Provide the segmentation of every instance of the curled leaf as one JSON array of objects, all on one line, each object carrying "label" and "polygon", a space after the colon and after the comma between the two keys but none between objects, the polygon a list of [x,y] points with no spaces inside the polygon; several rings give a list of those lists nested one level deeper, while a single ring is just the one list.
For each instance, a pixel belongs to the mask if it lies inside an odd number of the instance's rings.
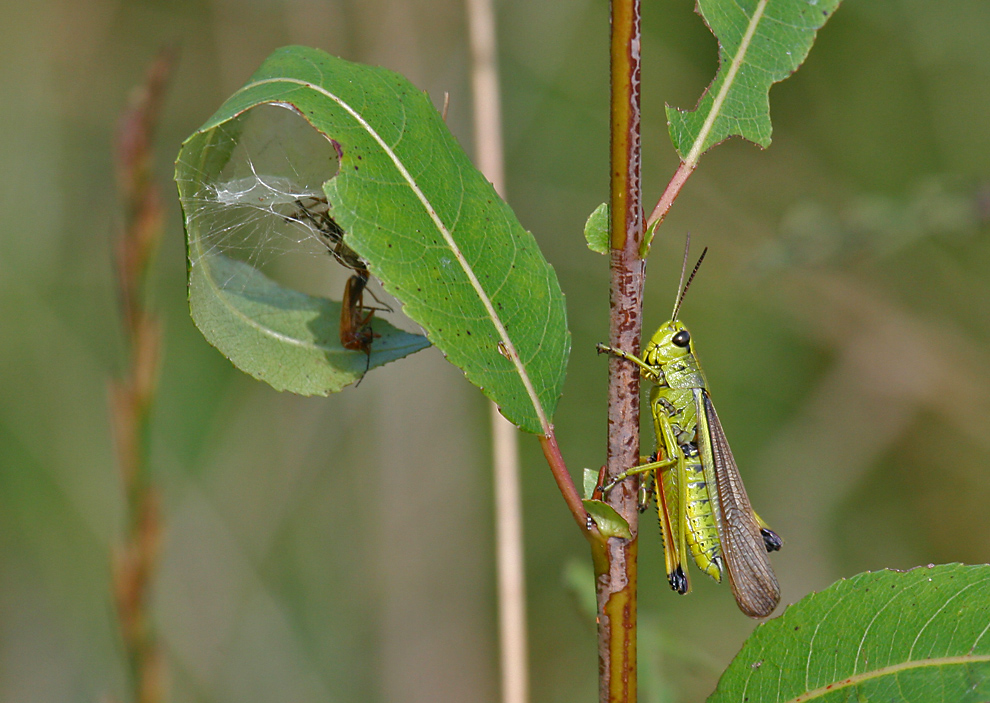
[{"label": "curled leaf", "polygon": [[[214,253],[203,218],[189,217],[198,203],[230,192],[235,199],[250,197],[235,187],[241,177],[261,176],[263,206],[297,223],[332,221],[343,234],[337,236],[400,303],[405,314],[425,330],[429,339],[518,426],[532,433],[547,433],[560,394],[570,343],[563,297],[555,273],[543,257],[535,241],[459,147],[428,97],[399,75],[383,69],[350,63],[311,48],[287,47],[273,53],[253,77],[184,144],[177,163],[177,179],[185,210],[190,264],[190,295],[195,291],[196,264]],[[250,171],[224,174],[242,140],[242,122],[250,112],[265,104],[277,106],[296,116],[318,135],[329,151],[316,166],[298,174]],[[304,152],[289,159],[293,164],[313,153],[283,141],[284,148]],[[283,361],[277,354],[259,363],[279,365]],[[250,337],[253,320],[244,320],[244,334]],[[299,180],[290,187],[271,176]],[[382,341],[372,341],[372,362]],[[224,337],[243,334],[231,329]]]},{"label": "curled leaf", "polygon": [[632,539],[631,531],[627,522],[621,515],[610,506],[602,501],[588,499],[583,501],[585,509],[594,521],[603,537],[607,538],[616,537],[626,539]]}]

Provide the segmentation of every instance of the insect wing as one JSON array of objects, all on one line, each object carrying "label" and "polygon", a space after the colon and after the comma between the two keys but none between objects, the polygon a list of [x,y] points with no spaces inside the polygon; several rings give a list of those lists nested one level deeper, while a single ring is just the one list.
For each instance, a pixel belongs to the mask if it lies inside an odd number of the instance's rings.
[{"label": "insect wing", "polygon": [[769,616],[780,600],[780,589],[767,555],[767,550],[760,527],[756,520],[730,448],[711,400],[706,390],[696,389],[703,412],[699,414],[699,442],[706,468],[712,486],[716,487],[716,517],[725,565],[734,596],[741,610],[750,617],[761,618]]}]

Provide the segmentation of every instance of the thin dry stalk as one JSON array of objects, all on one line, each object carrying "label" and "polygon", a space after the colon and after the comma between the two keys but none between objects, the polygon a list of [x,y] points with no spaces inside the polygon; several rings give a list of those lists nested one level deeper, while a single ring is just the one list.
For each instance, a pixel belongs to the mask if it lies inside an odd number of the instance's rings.
[{"label": "thin dry stalk", "polygon": [[[493,403],[490,411],[493,442],[493,456],[500,647],[501,686],[503,703],[526,703],[528,699],[528,658],[525,577],[517,429],[499,414]],[[467,5],[472,62],[472,78],[475,133],[475,147],[479,168],[502,196],[505,192],[500,96],[497,59],[497,36],[494,11],[491,0],[468,0]]]},{"label": "thin dry stalk", "polygon": [[148,310],[144,294],[150,266],[163,231],[163,213],[160,195],[152,177],[154,128],[160,113],[164,90],[174,62],[174,51],[162,50],[149,69],[143,84],[136,89],[118,126],[116,142],[116,164],[118,187],[124,211],[123,225],[116,246],[116,265],[122,321],[128,343],[129,363],[120,379],[110,382],[110,412],[127,514],[125,539],[113,556],[113,585],[123,644],[129,666],[133,690],[132,699],[138,703],[159,703],[164,700],[163,658],[149,619],[149,587],[157,561],[161,530],[158,495],[150,479],[147,464],[147,441],[150,411],[156,394],[161,352],[161,327],[155,316]]}]

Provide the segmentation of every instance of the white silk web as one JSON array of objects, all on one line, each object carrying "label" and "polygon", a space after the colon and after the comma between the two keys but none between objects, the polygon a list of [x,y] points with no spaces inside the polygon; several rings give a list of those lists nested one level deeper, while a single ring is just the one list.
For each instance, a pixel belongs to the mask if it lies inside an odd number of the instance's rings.
[{"label": "white silk web", "polygon": [[185,199],[185,213],[191,240],[198,242],[188,250],[193,267],[206,255],[218,253],[249,264],[284,286],[315,295],[337,298],[350,271],[333,263],[327,247],[328,206],[321,184],[335,176],[339,162],[333,144],[304,120],[294,108],[278,103],[255,107],[243,115],[217,128],[217,138],[210,147],[217,154],[229,149],[231,156],[216,177],[208,178],[193,164],[185,164],[190,172],[197,174],[193,197]]}]

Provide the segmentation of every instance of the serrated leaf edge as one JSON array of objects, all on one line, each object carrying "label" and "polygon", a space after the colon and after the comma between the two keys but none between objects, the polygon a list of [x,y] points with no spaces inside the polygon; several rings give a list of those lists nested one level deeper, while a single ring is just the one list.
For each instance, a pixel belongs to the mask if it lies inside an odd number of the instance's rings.
[{"label": "serrated leaf edge", "polygon": [[468,262],[448,230],[425,195],[419,188],[412,176],[391,149],[372,126],[356,111],[340,97],[321,87],[308,81],[286,77],[279,77],[252,82],[243,86],[235,95],[265,84],[291,83],[311,89],[323,95],[337,104],[356,120],[378,144],[388,156],[423,206],[427,214],[440,232],[483,304],[499,336],[507,358],[513,363],[535,410],[544,435],[549,435],[552,430],[548,419],[534,386],[508,333],[497,313],[494,306]]},{"label": "serrated leaf edge", "polygon": [[739,48],[730,63],[722,86],[714,98],[711,109],[704,121],[698,136],[684,161],[693,167],[698,161],[704,150],[705,141],[712,130],[725,100],[732,86],[750,45],[769,0],[760,0],[750,20],[745,33],[741,40]]}]

